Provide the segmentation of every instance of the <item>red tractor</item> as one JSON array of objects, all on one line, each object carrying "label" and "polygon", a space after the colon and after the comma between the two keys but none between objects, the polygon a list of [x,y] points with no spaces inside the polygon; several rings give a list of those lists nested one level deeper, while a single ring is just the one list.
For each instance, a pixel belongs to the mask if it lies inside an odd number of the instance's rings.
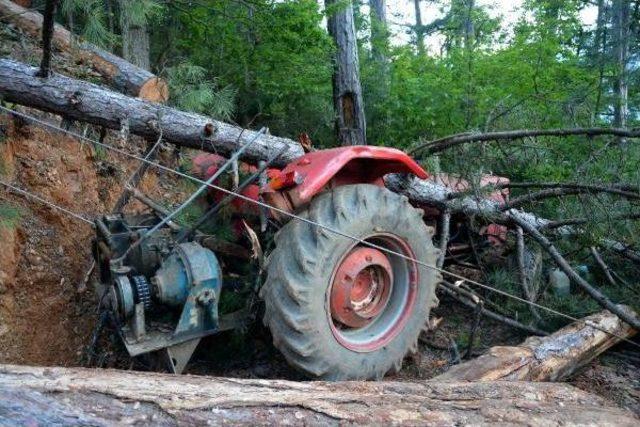
[{"label": "red tractor", "polygon": [[[429,212],[411,205],[408,199],[385,188],[382,177],[391,173],[406,173],[426,180],[430,176],[412,159],[401,151],[389,148],[356,146],[310,152],[281,169],[267,169],[268,181],[261,186],[251,184],[240,189],[245,198],[231,201],[237,214],[242,218],[257,217],[260,207],[247,201],[260,199],[276,209],[268,213],[271,221],[279,224],[266,263],[266,279],[258,294],[264,302],[264,323],[270,329],[274,343],[289,363],[310,376],[326,379],[379,379],[391,370],[399,370],[406,353],[417,346],[418,337],[428,321],[431,308],[438,302],[434,292],[440,276],[436,269],[419,265],[435,266],[438,252],[433,243],[434,228],[426,223],[436,219],[437,211]],[[253,309],[247,308],[225,315],[218,313],[219,303],[227,290],[217,255],[220,245],[207,245],[207,238],[185,232],[182,228],[169,222],[152,235],[146,235],[160,223],[162,215],[156,208],[156,218],[112,216],[99,220],[95,251],[103,283],[120,326],[120,334],[131,355],[155,352],[163,354],[174,372],[182,371],[201,337],[233,327]],[[194,160],[195,171],[204,179],[215,177],[226,160],[216,155],[201,155]],[[221,204],[224,194],[215,191],[210,195],[213,205]],[[293,213],[301,218],[291,219],[282,212]]]}]

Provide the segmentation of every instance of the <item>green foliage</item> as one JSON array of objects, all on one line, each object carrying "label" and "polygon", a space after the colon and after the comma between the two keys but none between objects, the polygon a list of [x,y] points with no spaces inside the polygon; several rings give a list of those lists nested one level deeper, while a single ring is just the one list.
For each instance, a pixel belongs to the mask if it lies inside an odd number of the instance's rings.
[{"label": "green foliage", "polygon": [[116,37],[109,29],[107,25],[108,17],[103,1],[99,0],[64,0],[61,4],[61,11],[66,16],[73,14],[76,20],[82,21],[78,27],[81,28],[80,34],[83,39],[98,46],[105,47],[115,43]]},{"label": "green foliage", "polygon": [[21,215],[21,209],[14,205],[4,202],[0,202],[0,227],[12,228],[19,224],[20,219]]},{"label": "green foliage", "polygon": [[129,0],[120,4],[122,8],[121,13],[128,21],[132,25],[144,25],[152,21],[161,17],[164,11],[163,5],[158,0]]},{"label": "green foliage", "polygon": [[219,87],[217,79],[207,79],[207,70],[202,67],[183,63],[167,69],[169,85],[172,96],[171,101],[178,108],[185,110],[208,115],[220,120],[229,120],[234,112],[236,90],[230,86]]}]

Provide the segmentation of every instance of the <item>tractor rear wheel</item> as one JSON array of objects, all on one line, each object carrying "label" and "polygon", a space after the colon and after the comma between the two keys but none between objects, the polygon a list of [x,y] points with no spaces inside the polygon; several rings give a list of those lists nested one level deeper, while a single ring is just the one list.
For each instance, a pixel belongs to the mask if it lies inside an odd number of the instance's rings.
[{"label": "tractor rear wheel", "polygon": [[439,275],[436,270],[418,265],[413,259],[435,266],[437,253],[432,242],[433,231],[423,223],[421,211],[411,206],[406,198],[381,187],[370,185],[351,185],[338,188],[317,197],[300,216],[374,245],[370,246],[314,225],[293,219],[276,235],[276,247],[269,257],[266,282],[261,292],[265,305],[264,323],[270,328],[275,346],[282,352],[289,363],[308,375],[331,380],[358,379],[379,379],[392,369],[399,370],[407,352],[417,347],[418,336],[428,322],[430,309],[436,301],[435,289]]}]

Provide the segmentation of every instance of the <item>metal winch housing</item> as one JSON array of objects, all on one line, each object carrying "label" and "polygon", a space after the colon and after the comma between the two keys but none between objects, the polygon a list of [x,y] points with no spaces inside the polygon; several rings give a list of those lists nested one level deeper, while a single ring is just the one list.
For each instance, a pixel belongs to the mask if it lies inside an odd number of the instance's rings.
[{"label": "metal winch housing", "polygon": [[[131,356],[166,349],[173,372],[181,371],[201,337],[219,332],[218,304],[222,287],[222,272],[216,255],[210,250],[193,241],[178,244],[170,229],[162,229],[137,247],[130,244],[144,235],[153,224],[146,218],[126,218],[122,216],[109,216],[97,221],[98,236],[94,246],[95,256],[99,266],[101,281],[106,288],[111,308],[120,325],[120,334]],[[182,358],[171,354],[178,351],[187,356]]]}]

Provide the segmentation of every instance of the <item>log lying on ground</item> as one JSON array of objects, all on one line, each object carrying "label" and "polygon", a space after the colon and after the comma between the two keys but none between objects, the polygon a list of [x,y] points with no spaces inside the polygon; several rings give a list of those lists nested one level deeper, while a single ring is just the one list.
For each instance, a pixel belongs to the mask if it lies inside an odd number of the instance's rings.
[{"label": "log lying on ground", "polygon": [[[125,123],[130,133],[154,140],[158,139],[160,126],[164,141],[178,145],[223,154],[229,154],[254,138],[256,133],[199,115],[180,111],[161,104],[153,103],[114,92],[97,85],[55,74],[47,79],[36,78],[37,69],[9,59],[0,59],[0,95],[4,100],[64,116],[69,119],[81,121],[113,129],[120,129]],[[243,159],[253,163],[269,158],[285,147],[290,147],[274,164],[283,165],[303,154],[303,148],[292,140],[265,135],[259,137],[244,153]]]},{"label": "log lying on ground", "polygon": [[498,423],[508,425],[577,425],[628,426],[637,425],[638,421],[631,413],[612,406],[603,399],[565,384],[513,382],[484,383],[446,382],[401,383],[397,382],[348,382],[336,383],[196,377],[141,372],[71,368],[47,368],[0,365],[0,386],[3,396],[0,400],[0,424],[77,425],[147,424],[162,425],[248,424],[255,425],[332,425],[345,424],[390,425],[404,424],[455,425],[485,425]]},{"label": "log lying on ground", "polygon": [[[138,67],[119,57],[88,43],[78,43],[74,45],[73,36],[67,29],[56,23],[54,30],[52,44],[56,49],[67,52],[77,57],[77,59],[88,64],[106,80],[114,88],[120,92],[154,102],[166,102],[169,97],[169,90],[166,81],[146,70]],[[40,13],[27,9],[9,0],[0,0],[0,20],[13,24],[31,36],[39,38],[42,29],[43,17]]]},{"label": "log lying on ground", "polygon": [[[453,367],[445,373],[433,379],[433,381],[496,381],[500,380],[513,381],[521,380],[532,381],[561,381],[614,345],[635,335],[637,331],[610,312],[604,311],[580,320],[545,337],[531,337],[521,344],[513,347],[493,347],[485,355]],[[629,307],[618,306],[634,318],[638,317]],[[599,330],[589,325],[598,326]],[[612,334],[601,331],[606,330]]]}]

